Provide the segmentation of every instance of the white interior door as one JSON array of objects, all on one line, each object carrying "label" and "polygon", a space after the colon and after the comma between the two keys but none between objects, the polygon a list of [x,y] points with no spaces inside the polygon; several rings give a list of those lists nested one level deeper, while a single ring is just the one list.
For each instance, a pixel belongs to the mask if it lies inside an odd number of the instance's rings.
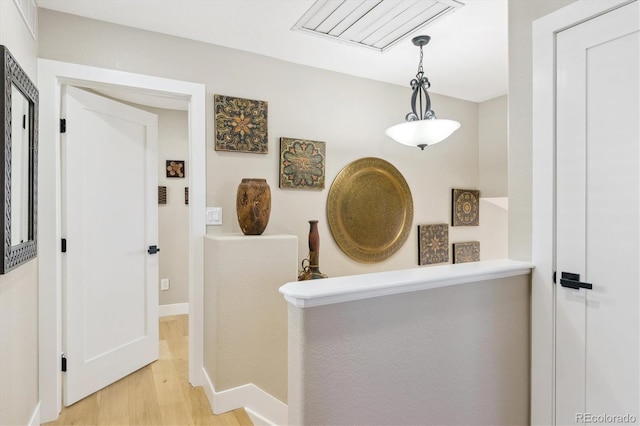
[{"label": "white interior door", "polygon": [[148,247],[157,244],[157,116],[68,85],[64,99],[66,131],[62,139],[62,234],[66,239],[66,251],[63,255],[63,346],[67,361],[67,372],[63,374],[63,397],[65,405],[69,405],[131,373],[158,358],[158,295],[157,291],[158,255],[148,253]]},{"label": "white interior door", "polygon": [[[556,299],[556,424],[594,423],[592,416],[639,416],[639,370],[640,196],[640,90],[638,3],[635,2],[559,33],[557,39],[557,272]],[[562,273],[580,274],[574,281],[591,284],[593,288],[562,279]],[[619,418],[613,417],[597,423],[623,423]]]}]

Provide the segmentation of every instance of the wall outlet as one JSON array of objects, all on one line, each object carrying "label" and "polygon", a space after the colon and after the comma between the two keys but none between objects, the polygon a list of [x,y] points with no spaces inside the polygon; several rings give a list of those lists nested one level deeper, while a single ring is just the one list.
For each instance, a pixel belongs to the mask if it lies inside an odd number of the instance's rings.
[{"label": "wall outlet", "polygon": [[160,280],[160,288],[162,291],[166,291],[170,289],[170,285],[168,277]]}]

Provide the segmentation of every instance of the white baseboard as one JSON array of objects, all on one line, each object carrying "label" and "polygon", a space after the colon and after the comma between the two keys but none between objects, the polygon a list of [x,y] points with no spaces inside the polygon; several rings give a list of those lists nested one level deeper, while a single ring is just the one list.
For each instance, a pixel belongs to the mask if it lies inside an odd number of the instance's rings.
[{"label": "white baseboard", "polygon": [[278,423],[278,424],[271,422],[267,419],[256,413],[250,409],[245,407],[245,410],[247,414],[251,420],[253,425],[256,426],[269,426],[286,425],[287,423],[288,422],[282,423]]},{"label": "white baseboard", "polygon": [[29,421],[28,426],[39,426],[40,424],[40,403],[39,401],[35,408],[30,420]]},{"label": "white baseboard", "polygon": [[189,303],[177,303],[175,304],[158,305],[160,306],[158,308],[159,318],[168,316],[177,315],[189,314]]},{"label": "white baseboard", "polygon": [[213,411],[215,393],[215,389],[213,383],[210,378],[206,370],[203,365],[202,369],[203,381],[203,386],[206,396]]},{"label": "white baseboard", "polygon": [[254,423],[254,425],[260,426],[262,425],[267,426],[286,425],[288,421],[288,406],[272,396],[254,384],[248,384],[220,392],[216,392],[213,384],[206,370],[203,367],[203,374],[205,381],[204,387],[205,393],[213,410],[214,414],[219,414],[243,407]]}]

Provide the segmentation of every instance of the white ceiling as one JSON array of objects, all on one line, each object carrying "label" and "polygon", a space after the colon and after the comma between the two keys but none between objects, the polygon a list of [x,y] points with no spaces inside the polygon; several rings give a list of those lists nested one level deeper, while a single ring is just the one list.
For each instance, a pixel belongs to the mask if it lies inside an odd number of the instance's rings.
[{"label": "white ceiling", "polygon": [[477,102],[481,102],[505,94],[507,90],[507,0],[460,0],[464,6],[409,37],[382,53],[291,30],[293,26],[315,1],[309,0],[36,0],[40,7],[147,30],[169,34],[260,54],[291,62],[406,86],[416,73],[420,50],[409,41],[414,35],[427,34],[433,38],[424,49],[424,70],[432,85],[432,92]]}]

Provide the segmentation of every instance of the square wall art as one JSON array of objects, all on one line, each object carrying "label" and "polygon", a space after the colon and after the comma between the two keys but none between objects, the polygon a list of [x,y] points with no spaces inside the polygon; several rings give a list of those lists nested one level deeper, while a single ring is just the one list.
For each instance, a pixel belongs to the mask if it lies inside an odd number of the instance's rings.
[{"label": "square wall art", "polygon": [[419,254],[419,265],[425,265],[449,262],[449,256],[448,229],[448,224],[437,224],[433,225],[418,225],[418,232]]},{"label": "square wall art", "polygon": [[480,260],[480,242],[476,241],[471,242],[453,243],[453,262],[454,264],[470,262],[476,262]]},{"label": "square wall art", "polygon": [[288,138],[282,137],[280,140],[280,176],[279,187],[284,188],[313,189],[324,189],[325,185],[325,142]]},{"label": "square wall art", "polygon": [[158,204],[161,205],[167,204],[167,187],[165,186],[158,186]]},{"label": "square wall art", "polygon": [[268,153],[268,103],[264,101],[246,99],[220,95],[214,95],[215,119],[215,149],[221,151],[232,151],[254,153]]},{"label": "square wall art", "polygon": [[456,189],[452,189],[452,226],[479,226],[479,190]]},{"label": "square wall art", "polygon": [[185,178],[185,162],[182,160],[166,160],[166,178]]}]

